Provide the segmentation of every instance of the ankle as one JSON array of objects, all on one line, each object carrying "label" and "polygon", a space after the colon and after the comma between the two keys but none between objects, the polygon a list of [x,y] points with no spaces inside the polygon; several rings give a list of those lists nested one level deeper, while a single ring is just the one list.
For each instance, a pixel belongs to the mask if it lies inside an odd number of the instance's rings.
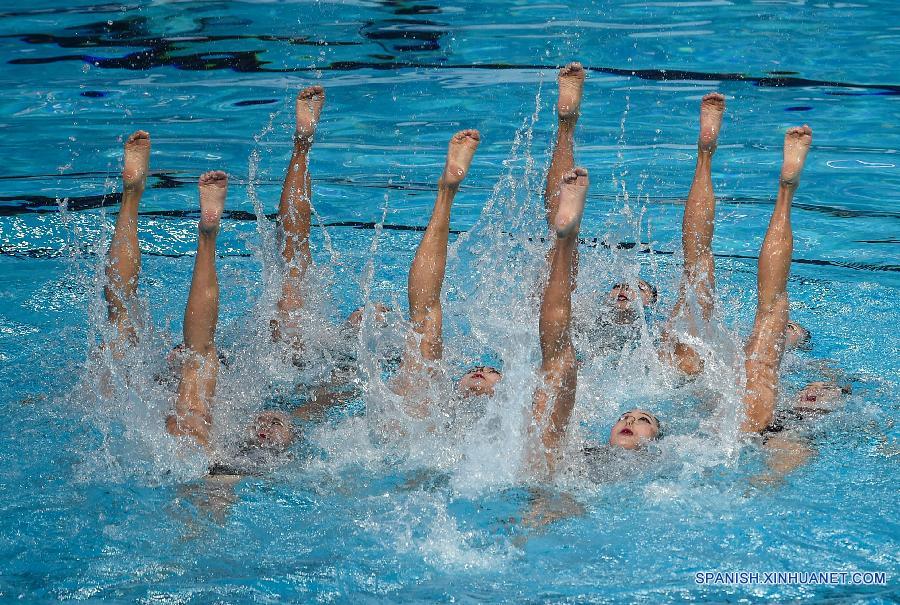
[{"label": "ankle", "polygon": [[577,123],[579,116],[578,114],[569,114],[565,115],[558,115],[558,126],[560,133],[565,132],[570,135],[572,134]]},{"label": "ankle", "polygon": [[210,241],[214,242],[216,240],[220,227],[219,223],[211,224],[206,224],[201,221],[198,225],[198,232],[200,240],[208,242]]},{"label": "ankle", "polygon": [[462,181],[449,181],[442,175],[438,182],[438,187],[439,191],[453,192],[454,193],[459,190],[460,185]]},{"label": "ankle", "polygon": [[785,189],[792,191],[796,190],[799,184],[799,176],[787,177],[782,175],[780,178],[780,186]]},{"label": "ankle", "polygon": [[294,146],[295,150],[305,151],[311,148],[313,141],[314,133],[304,133],[299,131],[295,131],[294,136]]},{"label": "ankle", "polygon": [[141,193],[145,190],[146,184],[146,179],[141,179],[137,181],[123,181],[123,191],[131,193]]}]

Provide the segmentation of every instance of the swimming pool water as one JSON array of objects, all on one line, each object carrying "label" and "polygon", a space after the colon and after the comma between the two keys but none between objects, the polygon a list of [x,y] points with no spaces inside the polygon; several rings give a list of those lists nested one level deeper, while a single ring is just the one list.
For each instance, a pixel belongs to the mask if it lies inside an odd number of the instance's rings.
[{"label": "swimming pool water", "polygon": [[[28,602],[242,603],[247,602],[894,602],[898,597],[898,307],[898,57],[900,10],[895,2],[712,2],[270,2],[0,3],[0,109],[5,165],[0,174],[0,435],[0,600]],[[306,427],[309,443],[271,477],[245,479],[233,490],[206,490],[197,470],[167,449],[153,397],[119,401],[101,409],[84,385],[88,352],[98,330],[97,270],[115,211],[122,137],[139,127],[153,133],[152,177],[141,207],[142,290],[161,353],[178,341],[194,246],[196,176],[219,167],[233,175],[220,243],[222,348],[250,368],[259,344],[247,344],[265,307],[272,227],[257,215],[274,213],[290,148],[293,93],[312,82],[326,85],[328,97],[311,162],[318,225],[313,232],[316,262],[332,266],[322,312],[336,322],[369,298],[405,306],[405,274],[431,207],[448,137],[461,127],[479,128],[483,142],[453,211],[452,227],[461,232],[448,270],[448,336],[459,369],[486,350],[501,358],[520,393],[506,392],[494,432],[486,425],[456,443],[427,439],[389,446],[372,439],[365,414],[378,384],[326,423]],[[786,393],[820,373],[821,359],[854,382],[854,395],[812,435],[817,455],[778,486],[759,486],[751,480],[763,466],[758,447],[703,432],[703,407],[659,377],[643,374],[640,353],[592,364],[579,386],[579,414],[585,434],[602,433],[631,401],[659,404],[670,425],[662,460],[635,479],[602,484],[563,480],[538,498],[517,473],[518,407],[527,401],[537,332],[527,322],[528,279],[541,249],[540,191],[554,131],[555,67],[575,58],[590,68],[575,147],[578,162],[592,170],[578,295],[584,303],[622,276],[640,273],[660,286],[661,302],[649,325],[652,334],[675,298],[682,202],[692,177],[698,99],[712,89],[728,95],[728,107],[713,172],[719,203],[714,244],[725,333],[744,336],[752,316],[757,255],[774,196],[783,130],[809,122],[816,135],[794,206],[795,251],[790,284],[793,317],[813,331],[813,351],[790,356],[785,368]],[[694,572],[716,570],[887,571],[887,586],[697,586]],[[543,526],[527,520],[548,498],[550,510],[581,510]]]}]

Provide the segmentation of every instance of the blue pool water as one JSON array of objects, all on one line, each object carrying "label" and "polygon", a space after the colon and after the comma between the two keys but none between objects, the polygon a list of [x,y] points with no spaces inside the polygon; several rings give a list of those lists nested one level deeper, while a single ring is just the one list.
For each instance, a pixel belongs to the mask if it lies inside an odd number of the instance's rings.
[{"label": "blue pool water", "polygon": [[[21,602],[260,603],[283,602],[713,602],[897,602],[898,593],[898,297],[900,10],[895,2],[499,2],[153,2],[104,4],[79,1],[0,3],[0,122],[5,165],[0,174],[0,547],[0,600]],[[586,438],[599,438],[624,409],[646,401],[667,420],[661,458],[629,479],[596,484],[575,476],[537,490],[521,471],[522,419],[533,385],[537,333],[529,297],[543,252],[540,191],[554,132],[555,68],[574,58],[589,68],[575,155],[592,175],[576,306],[586,308],[616,280],[641,274],[659,285],[662,300],[649,317],[650,340],[672,304],[679,269],[681,205],[693,172],[698,99],[712,89],[728,95],[728,108],[713,171],[719,202],[715,238],[724,348],[746,336],[754,308],[756,257],[774,196],[782,135],[786,126],[809,122],[816,134],[794,209],[795,248],[790,285],[792,316],[813,331],[813,351],[788,355],[783,380],[786,394],[826,371],[853,382],[854,394],[810,435],[816,454],[778,485],[759,485],[765,457],[756,444],[709,430],[704,418],[735,413],[728,372],[704,379],[707,398],[644,367],[651,345],[587,362],[579,382],[576,425]],[[219,339],[236,366],[224,387],[237,411],[303,380],[272,361],[260,334],[271,302],[272,226],[260,216],[274,213],[290,148],[293,93],[312,82],[326,85],[328,97],[311,162],[317,223],[314,254],[326,287],[318,308],[334,324],[368,299],[405,306],[405,275],[433,200],[448,137],[461,127],[479,128],[483,142],[453,211],[454,241],[447,278],[446,333],[456,370],[478,359],[502,359],[508,379],[477,429],[456,440],[423,437],[383,443],[369,429],[383,395],[378,371],[363,376],[361,395],[323,423],[308,425],[294,460],[269,476],[243,480],[231,491],[203,483],[203,461],[178,453],[161,428],[167,400],[151,378],[167,349],[178,342],[195,240],[195,179],[204,170],[224,168],[233,176],[224,226],[219,241],[222,300]],[[143,390],[100,400],[86,361],[103,323],[98,278],[115,211],[122,137],[139,127],[152,131],[152,177],[141,208],[142,292],[154,335],[131,362]],[[705,571],[886,571],[886,586],[712,586],[695,584],[694,573]],[[359,356],[364,363],[396,335],[363,333]],[[542,509],[561,518],[545,524],[532,522]]]}]

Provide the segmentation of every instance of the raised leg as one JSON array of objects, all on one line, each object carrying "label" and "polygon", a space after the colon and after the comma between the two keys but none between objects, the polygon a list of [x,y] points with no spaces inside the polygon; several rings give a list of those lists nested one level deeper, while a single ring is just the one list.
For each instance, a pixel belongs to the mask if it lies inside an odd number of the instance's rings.
[{"label": "raised leg", "polygon": [[535,424],[539,429],[548,470],[553,473],[559,456],[559,448],[565,433],[575,400],[577,380],[577,365],[570,329],[572,311],[571,296],[573,289],[573,253],[577,245],[577,237],[584,210],[588,181],[587,170],[578,167],[564,176],[558,206],[553,225],[556,235],[549,255],[550,273],[544,290],[540,312],[539,329],[542,357],[543,385],[536,390],[533,400],[533,413]]},{"label": "raised leg", "polygon": [[788,129],[785,138],[783,166],[774,210],[761,249],[758,267],[758,304],[752,333],[745,346],[747,383],[745,396],[746,418],[741,429],[748,432],[760,432],[771,423],[776,401],[780,366],[784,350],[785,330],[789,315],[788,295],[786,289],[793,248],[793,242],[790,212],[792,200],[799,183],[799,179],[812,139],[812,130],[807,126]]},{"label": "raised leg", "polygon": [[410,317],[414,333],[404,354],[396,385],[397,390],[406,393],[414,386],[412,382],[418,381],[424,362],[441,359],[443,350],[441,293],[446,266],[451,206],[461,183],[468,171],[480,140],[478,130],[463,130],[455,134],[450,140],[444,171],[439,181],[437,198],[427,227],[418,247],[408,275],[408,297]]},{"label": "raised leg", "polygon": [[[677,301],[670,316],[670,323],[678,319],[686,319],[689,332],[692,336],[699,336],[701,322],[708,322],[713,313],[715,304],[714,295],[715,286],[714,261],[711,246],[714,232],[715,200],[711,172],[711,160],[715,151],[725,105],[725,97],[718,93],[710,93],[702,98],[700,113],[700,130],[697,159],[694,176],[685,206],[682,227],[682,243],[684,267]],[[668,328],[663,336],[672,354],[671,362],[687,374],[697,374],[703,369],[702,361],[695,350],[674,338]],[[689,299],[690,294],[700,309],[701,317],[696,317]]]},{"label": "raised leg", "polygon": [[137,131],[126,140],[124,152],[123,183],[122,199],[112,241],[107,256],[105,269],[107,282],[104,292],[107,303],[109,321],[118,328],[114,346],[136,341],[136,333],[132,318],[129,317],[128,308],[133,302],[137,289],[140,266],[140,253],[137,230],[138,208],[145,188],[151,147],[149,132]]},{"label": "raised leg", "polygon": [[286,173],[278,210],[278,223],[285,269],[282,293],[277,305],[278,315],[274,331],[278,335],[277,323],[282,322],[288,325],[292,324],[292,315],[303,306],[301,286],[307,269],[312,263],[309,240],[311,217],[311,182],[308,170],[309,154],[322,108],[325,100],[325,90],[320,86],[311,86],[298,93],[296,100],[296,128],[293,151]]},{"label": "raised leg", "polygon": [[183,333],[186,356],[182,366],[182,373],[176,401],[176,413],[166,421],[169,432],[178,435],[189,435],[205,446],[209,445],[211,422],[211,405],[215,390],[219,363],[214,340],[218,315],[219,291],[216,270],[216,239],[227,190],[227,175],[220,171],[203,173],[199,181],[201,217],[199,222],[197,251],[187,305],[185,310]]},{"label": "raised leg", "polygon": [[559,71],[558,79],[559,95],[557,104],[558,124],[557,136],[546,180],[544,198],[548,224],[552,229],[559,204],[560,188],[564,176],[574,168],[574,133],[580,111],[580,105],[585,77],[585,71],[580,63],[574,62],[568,64]]}]

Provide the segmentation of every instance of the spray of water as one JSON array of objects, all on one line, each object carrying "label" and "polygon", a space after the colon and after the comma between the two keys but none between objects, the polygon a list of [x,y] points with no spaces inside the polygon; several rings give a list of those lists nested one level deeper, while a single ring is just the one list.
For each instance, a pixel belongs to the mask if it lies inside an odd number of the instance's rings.
[{"label": "spray of water", "polygon": [[[532,480],[525,458],[538,363],[537,315],[545,274],[548,243],[542,197],[545,166],[538,166],[532,151],[542,103],[538,90],[534,111],[516,132],[504,169],[474,226],[451,245],[444,292],[445,358],[437,369],[446,379],[428,386],[426,394],[442,411],[427,419],[413,417],[390,383],[410,331],[394,299],[389,313],[378,313],[371,298],[383,225],[389,209],[389,194],[385,194],[381,220],[373,233],[366,265],[359,280],[365,306],[359,331],[348,330],[335,315],[330,286],[341,258],[326,231],[320,244],[331,263],[319,263],[305,273],[303,288],[305,301],[291,339],[273,340],[271,325],[285,272],[277,226],[266,219],[258,188],[265,135],[272,131],[277,112],[259,133],[248,163],[247,193],[257,215],[256,234],[244,240],[261,269],[259,299],[248,306],[245,319],[222,327],[219,338],[227,363],[219,378],[214,423],[219,445],[241,432],[251,414],[263,407],[293,407],[305,401],[311,386],[330,383],[334,367],[350,368],[341,379],[359,394],[341,422],[327,422],[306,431],[305,439],[326,454],[303,461],[304,471],[334,477],[347,473],[406,474],[446,475],[448,494],[413,488],[405,504],[398,504],[396,523],[384,519],[380,528],[413,536],[421,556],[436,563],[489,567],[508,556],[505,547],[484,551],[472,547],[474,537],[459,529],[447,509],[450,498],[475,496]],[[639,317],[624,339],[594,331],[612,282],[636,283],[646,258],[645,279],[674,288],[676,274],[665,275],[652,252],[650,228],[645,203],[633,206],[622,149],[612,176],[618,193],[603,234],[582,245],[575,305],[576,342],[581,358],[576,406],[567,445],[571,472],[562,473],[558,489],[591,490],[591,473],[582,466],[582,444],[605,440],[606,432],[618,414],[634,406],[659,412],[669,433],[655,449],[658,472],[646,487],[648,497],[684,488],[706,469],[737,457],[741,374],[736,336],[717,317],[708,331],[695,338],[677,321],[669,328],[699,351],[708,367],[702,378],[687,384],[659,362],[657,351],[663,312],[655,307]],[[100,452],[88,458],[86,470],[116,476],[178,481],[204,474],[207,462],[197,450],[165,434],[164,418],[172,408],[176,375],[166,360],[173,339],[162,330],[154,330],[143,295],[134,302],[133,315],[139,323],[138,343],[115,350],[107,345],[118,337],[105,318],[103,254],[108,243],[108,230],[92,256],[98,260],[90,274],[92,351],[79,396],[101,436]],[[454,379],[475,363],[501,364],[504,376],[493,398],[462,404],[453,392]],[[627,104],[621,120],[620,148],[624,148]],[[428,525],[423,527],[412,512],[427,510]],[[633,249],[616,247],[618,241],[638,242]]]}]

